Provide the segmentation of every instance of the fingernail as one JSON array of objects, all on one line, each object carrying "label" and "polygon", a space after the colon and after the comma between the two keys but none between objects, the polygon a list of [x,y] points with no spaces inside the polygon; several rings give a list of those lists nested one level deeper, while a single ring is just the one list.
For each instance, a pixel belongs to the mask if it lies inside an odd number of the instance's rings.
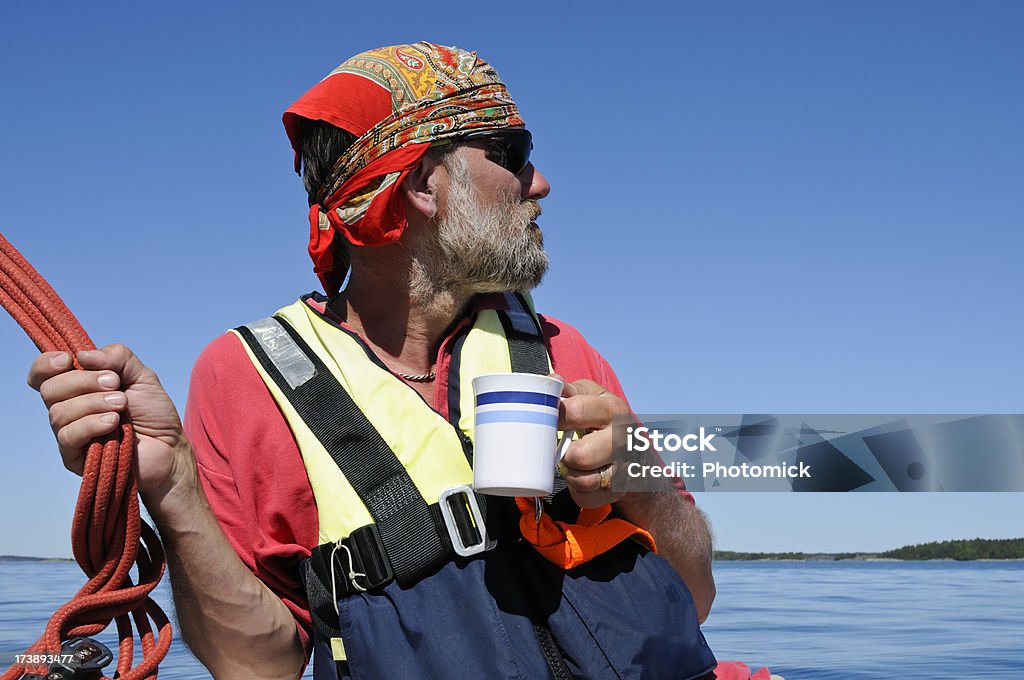
[{"label": "fingernail", "polygon": [[107,388],[116,388],[118,385],[118,379],[116,375],[112,373],[106,373],[98,377],[97,381],[100,386]]},{"label": "fingernail", "polygon": [[108,403],[114,406],[123,406],[126,402],[126,398],[124,394],[120,393],[112,393],[104,396],[104,400]]},{"label": "fingernail", "polygon": [[105,414],[101,416],[101,421],[108,424],[116,422],[120,419],[118,414]]},{"label": "fingernail", "polygon": [[60,353],[52,358],[51,362],[54,367],[60,369],[65,368],[69,365],[70,361],[70,356],[66,353]]}]

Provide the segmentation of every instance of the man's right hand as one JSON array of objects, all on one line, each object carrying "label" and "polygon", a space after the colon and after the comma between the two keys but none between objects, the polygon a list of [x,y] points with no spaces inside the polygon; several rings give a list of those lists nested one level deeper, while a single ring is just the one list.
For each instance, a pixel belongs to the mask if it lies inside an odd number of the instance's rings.
[{"label": "man's right hand", "polygon": [[139,490],[143,497],[163,495],[171,486],[182,463],[175,454],[184,442],[180,418],[174,405],[154,372],[148,368],[126,347],[115,344],[96,350],[78,352],[77,358],[84,370],[74,370],[69,354],[65,352],[42,353],[33,363],[28,376],[28,384],[39,392],[49,412],[49,417],[65,467],[77,474],[82,474],[85,454],[91,441],[118,428],[122,412],[130,415],[137,435]]},{"label": "man's right hand", "polygon": [[27,383],[39,391],[47,407],[65,467],[81,475],[89,442],[118,428],[121,414],[130,414],[137,436],[139,491],[159,531],[166,554],[182,638],[216,678],[245,678],[249,680],[299,678],[306,660],[294,618],[281,599],[254,575],[236,554],[213,513],[198,478],[194,453],[184,436],[178,412],[153,371],[144,366],[130,350],[120,345],[111,345],[95,351],[79,352],[77,357],[84,370],[74,370],[68,353],[46,352],[33,362]]}]

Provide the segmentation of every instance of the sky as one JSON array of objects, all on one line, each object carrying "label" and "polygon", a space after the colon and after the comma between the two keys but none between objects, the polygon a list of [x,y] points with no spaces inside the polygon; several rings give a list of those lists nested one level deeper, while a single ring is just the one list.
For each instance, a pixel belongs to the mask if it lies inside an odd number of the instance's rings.
[{"label": "sky", "polygon": [[[306,201],[279,118],[289,104],[344,59],[365,49],[423,39],[477,50],[500,71],[535,137],[534,163],[553,185],[540,221],[553,267],[535,296],[539,310],[577,326],[613,365],[636,412],[648,413],[1020,413],[1023,335],[1020,260],[1024,229],[1024,42],[1024,6],[1015,1],[974,2],[587,3],[528,2],[439,12],[421,4],[277,3],[5,3],[0,10],[0,229],[57,289],[97,343],[124,342],[153,367],[182,411],[192,362],[206,344],[226,329],[264,316],[318,286],[305,252]],[[1022,536],[1023,494],[735,494],[700,494],[722,549],[741,550],[869,551],[950,538]],[[61,467],[43,407],[24,380],[36,350],[13,321],[0,319],[0,554],[70,556],[69,533],[78,480]]]}]

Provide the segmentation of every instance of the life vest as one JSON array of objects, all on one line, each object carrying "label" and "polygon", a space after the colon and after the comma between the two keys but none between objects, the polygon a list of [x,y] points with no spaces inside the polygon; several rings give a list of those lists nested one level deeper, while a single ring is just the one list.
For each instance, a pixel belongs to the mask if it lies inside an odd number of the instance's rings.
[{"label": "life vest", "polygon": [[[317,505],[320,543],[299,567],[314,622],[314,677],[318,680],[341,678],[674,678],[699,678],[714,669],[715,660],[700,631],[693,599],[682,580],[665,560],[629,540],[577,567],[564,571],[539,555],[519,534],[520,514],[511,499],[481,496],[472,492],[473,376],[510,371],[549,373],[550,365],[538,322],[528,299],[509,294],[509,310],[483,310],[446,340],[449,354],[448,421],[391,372],[355,333],[318,312],[305,297],[269,318],[234,329],[288,423],[299,447]],[[545,512],[570,519],[580,510],[557,484]]]}]

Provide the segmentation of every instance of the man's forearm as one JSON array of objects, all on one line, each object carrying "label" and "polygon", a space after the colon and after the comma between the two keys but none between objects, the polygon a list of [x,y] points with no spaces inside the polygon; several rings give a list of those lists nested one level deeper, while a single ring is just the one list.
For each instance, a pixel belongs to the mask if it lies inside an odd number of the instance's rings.
[{"label": "man's forearm", "polygon": [[185,442],[177,453],[176,470],[164,491],[151,493],[143,499],[158,528],[166,553],[177,617],[182,637],[193,652],[217,680],[237,678],[299,678],[305,659],[293,617],[280,599],[247,568],[232,548],[210,507],[199,481],[192,452]]},{"label": "man's forearm", "polygon": [[646,528],[652,535],[657,545],[658,553],[670,563],[685,581],[694,599],[699,621],[703,622],[709,614],[716,592],[711,566],[712,558],[712,537],[707,521],[701,511],[678,495],[667,483],[665,492],[631,492],[622,497],[615,505],[619,513],[636,525]]}]

